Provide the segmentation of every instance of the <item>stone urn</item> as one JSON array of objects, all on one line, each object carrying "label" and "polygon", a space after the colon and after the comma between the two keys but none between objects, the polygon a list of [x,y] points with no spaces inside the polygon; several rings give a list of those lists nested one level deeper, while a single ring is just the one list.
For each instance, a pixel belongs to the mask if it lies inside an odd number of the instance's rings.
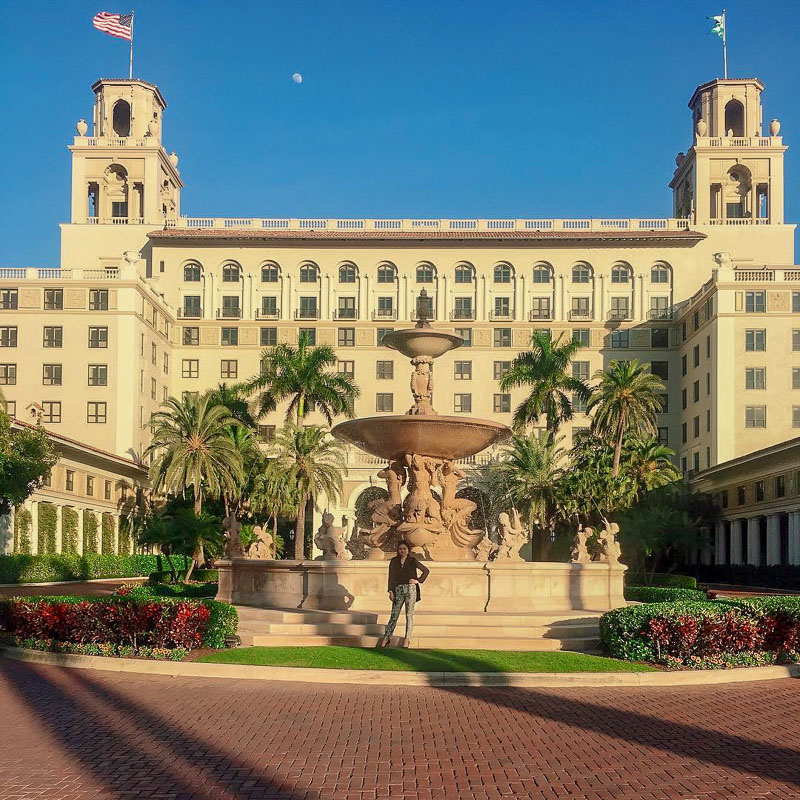
[{"label": "stone urn", "polygon": [[781,123],[777,118],[773,118],[770,123],[770,135],[774,137],[778,136],[781,128]]},{"label": "stone urn", "polygon": [[680,152],[676,155],[675,160],[676,166],[679,167],[684,163],[685,159],[685,154],[682,152]]},{"label": "stone urn", "polygon": [[84,137],[88,129],[88,125],[85,119],[80,118],[76,125],[76,129],[80,137]]},{"label": "stone urn", "polygon": [[151,136],[156,136],[159,128],[158,121],[156,118],[152,118],[148,124],[148,134]]},{"label": "stone urn", "polygon": [[708,127],[706,121],[701,117],[696,124],[696,130],[697,136],[701,137],[705,137],[707,133]]},{"label": "stone urn", "polygon": [[173,167],[177,167],[179,160],[178,156],[174,151],[169,154],[169,160]]}]

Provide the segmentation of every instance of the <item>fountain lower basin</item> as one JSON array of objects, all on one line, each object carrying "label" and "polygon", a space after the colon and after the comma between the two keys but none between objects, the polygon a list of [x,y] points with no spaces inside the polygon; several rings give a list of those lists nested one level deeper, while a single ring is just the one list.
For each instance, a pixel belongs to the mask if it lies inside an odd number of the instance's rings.
[{"label": "fountain lower basin", "polygon": [[344,422],[335,426],[331,432],[336,438],[354,445],[371,454],[389,461],[402,458],[407,454],[417,454],[438,459],[457,460],[471,456],[508,437],[511,432],[507,426],[495,421],[439,415],[393,415],[368,417]]}]

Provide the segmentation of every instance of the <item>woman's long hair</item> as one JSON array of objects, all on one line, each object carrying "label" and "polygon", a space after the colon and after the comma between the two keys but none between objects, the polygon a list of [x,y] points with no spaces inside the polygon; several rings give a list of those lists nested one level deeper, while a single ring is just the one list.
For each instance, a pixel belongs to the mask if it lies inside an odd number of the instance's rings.
[{"label": "woman's long hair", "polygon": [[396,547],[396,553],[399,557],[399,548],[404,545],[408,551],[408,555],[411,556],[411,549],[407,541],[402,539],[397,542]]}]

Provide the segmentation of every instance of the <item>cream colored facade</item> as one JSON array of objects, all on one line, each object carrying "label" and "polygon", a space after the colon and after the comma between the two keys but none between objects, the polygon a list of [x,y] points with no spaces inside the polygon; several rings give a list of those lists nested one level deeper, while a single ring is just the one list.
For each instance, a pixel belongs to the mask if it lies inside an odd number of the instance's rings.
[{"label": "cream colored facade", "polygon": [[[147,442],[146,422],[164,397],[245,379],[258,372],[261,349],[276,342],[296,342],[303,329],[336,348],[342,370],[352,371],[362,393],[355,410],[359,416],[402,411],[410,404],[406,359],[379,345],[380,330],[411,325],[422,288],[430,295],[435,326],[462,333],[471,343],[437,363],[435,405],[439,411],[507,420],[523,393],[501,394],[497,381],[507,363],[526,348],[534,328],[577,337],[586,344],[575,360],[576,373],[588,377],[617,358],[649,361],[666,382],[668,404],[660,420],[661,433],[686,470],[703,469],[792,437],[800,427],[800,267],[794,266],[794,225],[783,222],[784,146],[777,120],[763,125],[759,80],[715,80],[698,88],[691,97],[692,127],[688,151],[678,155],[672,181],[673,217],[658,219],[312,219],[188,218],[180,214],[181,177],[176,156],[161,145],[165,102],[157,88],[140,80],[103,80],[96,82],[92,136],[82,120],[70,149],[73,166],[71,220],[63,224],[60,268],[0,269],[0,343],[9,342],[14,327],[16,346],[0,347],[2,389],[23,419],[29,404],[61,402],[60,422],[47,413],[44,425],[117,454],[141,453]],[[374,482],[375,459],[354,452],[345,496],[336,512],[353,521],[357,496]],[[91,367],[106,364],[106,385],[90,385]],[[572,430],[590,422],[580,412],[564,430],[568,445]],[[61,385],[47,381],[46,365],[61,365]],[[45,328],[61,326],[61,347],[52,347]],[[107,328],[107,347],[93,346],[103,339],[90,328]],[[272,427],[283,421],[280,412],[261,422]]]}]

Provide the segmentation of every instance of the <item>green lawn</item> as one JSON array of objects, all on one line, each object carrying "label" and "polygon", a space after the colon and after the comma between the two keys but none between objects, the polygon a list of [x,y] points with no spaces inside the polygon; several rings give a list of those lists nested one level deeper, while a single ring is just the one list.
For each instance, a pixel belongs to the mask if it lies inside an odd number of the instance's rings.
[{"label": "green lawn", "polygon": [[374,649],[332,646],[316,647],[288,647],[246,647],[210,653],[199,658],[199,662],[210,663],[340,669],[436,672],[523,672],[546,673],[575,672],[634,672],[655,671],[651,666],[608,658],[571,652],[529,652],[478,650],[456,650]]}]

